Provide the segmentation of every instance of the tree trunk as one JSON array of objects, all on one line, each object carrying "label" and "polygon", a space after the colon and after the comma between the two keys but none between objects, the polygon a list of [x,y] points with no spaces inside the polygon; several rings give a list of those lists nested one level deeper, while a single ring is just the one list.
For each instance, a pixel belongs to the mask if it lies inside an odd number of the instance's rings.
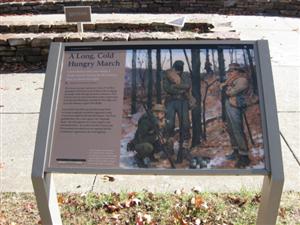
[{"label": "tree trunk", "polygon": [[151,109],[152,107],[152,92],[153,84],[152,67],[152,50],[150,49],[147,50],[148,60],[148,74],[147,78],[148,76],[147,82],[148,80],[147,91],[148,91],[147,96],[147,105],[148,109]]},{"label": "tree trunk", "polygon": [[200,59],[200,50],[198,49],[192,49],[191,52],[191,56],[192,72],[191,76],[192,84],[192,96],[196,99],[196,103],[192,110],[192,147],[193,147],[201,143],[202,131],[201,100],[201,81],[200,68],[201,64]]},{"label": "tree trunk", "polygon": [[156,72],[156,101],[159,105],[160,104],[162,103],[161,92],[161,74],[162,70],[161,63],[161,50],[159,49],[157,49],[156,54],[156,65],[157,63]]},{"label": "tree trunk", "polygon": [[258,94],[257,85],[257,80],[256,73],[254,67],[253,60],[251,55],[250,50],[249,48],[245,49],[247,50],[247,53],[250,67],[251,75],[252,84],[253,90],[255,94]]},{"label": "tree trunk", "polygon": [[172,49],[169,49],[170,57],[170,67],[171,69],[173,64],[172,53]]},{"label": "tree trunk", "polygon": [[136,51],[134,48],[132,56],[132,82],[131,99],[131,114],[135,114],[137,111],[137,101],[136,103],[137,97],[137,77],[136,60]]},{"label": "tree trunk", "polygon": [[230,59],[230,63],[233,63],[233,50],[231,49],[229,49]]},{"label": "tree trunk", "polygon": [[[221,83],[225,82],[225,63],[223,49],[218,48],[218,54],[219,70],[220,81]],[[223,89],[221,92],[221,96],[222,112],[222,120],[225,121],[225,98],[226,98],[225,94],[225,90]]]},{"label": "tree trunk", "polygon": [[214,73],[216,74],[216,70],[217,66],[216,68],[215,56],[214,51],[215,53],[214,49],[211,49],[212,58],[213,66]]},{"label": "tree trunk", "polygon": [[248,67],[248,65],[246,57],[245,49],[242,50],[243,52],[244,63],[245,67]]}]

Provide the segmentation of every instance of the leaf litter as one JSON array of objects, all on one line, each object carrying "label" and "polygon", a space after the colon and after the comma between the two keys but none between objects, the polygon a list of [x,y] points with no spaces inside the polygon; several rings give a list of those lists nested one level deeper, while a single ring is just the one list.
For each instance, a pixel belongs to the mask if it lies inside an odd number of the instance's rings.
[{"label": "leaf litter", "polygon": [[[258,209],[261,197],[259,193],[250,192],[232,193],[213,193],[201,192],[199,187],[188,191],[179,189],[173,193],[155,193],[145,190],[139,192],[101,193],[89,192],[80,194],[76,193],[68,193],[58,194],[57,198],[64,224],[86,224],[105,225],[109,224],[160,225],[212,225],[255,224]],[[1,193],[0,224],[7,225],[18,224],[41,224],[41,222],[33,193]],[[277,224],[285,224],[294,225],[299,224],[300,212],[299,208],[300,202],[300,192],[288,192],[283,194],[281,205],[279,210]]]}]

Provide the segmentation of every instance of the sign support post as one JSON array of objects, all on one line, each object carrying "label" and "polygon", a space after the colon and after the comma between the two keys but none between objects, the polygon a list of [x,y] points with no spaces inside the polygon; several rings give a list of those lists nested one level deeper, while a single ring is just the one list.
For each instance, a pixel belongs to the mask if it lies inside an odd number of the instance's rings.
[{"label": "sign support post", "polygon": [[36,198],[37,203],[40,214],[41,219],[43,223],[43,224],[50,225],[62,225],[62,222],[59,209],[55,187],[53,180],[53,177],[51,173],[46,173],[45,172],[44,177],[32,177],[32,181]]},{"label": "sign support post", "polygon": [[62,225],[62,223],[56,195],[55,186],[53,180],[52,173],[45,172],[46,159],[49,148],[49,139],[51,139],[51,133],[50,131],[52,127],[51,123],[53,114],[53,104],[52,100],[55,95],[55,84],[58,76],[53,76],[53,74],[56,74],[59,68],[56,61],[60,60],[61,54],[61,44],[51,46],[52,51],[50,51],[46,74],[45,79],[44,89],[41,106],[38,126],[37,137],[35,147],[35,151],[33,161],[32,172],[31,177],[33,186],[40,215],[42,223],[46,225]]},{"label": "sign support post", "polygon": [[283,164],[282,160],[280,139],[275,94],[272,73],[272,69],[270,61],[270,56],[269,52],[268,43],[266,40],[261,40],[257,42],[257,46],[261,54],[257,56],[259,61],[262,76],[260,76],[264,85],[262,88],[263,89],[265,110],[266,108],[268,110],[265,118],[267,130],[268,130],[266,137],[268,140],[269,149],[271,149],[272,153],[269,152],[270,166],[270,175],[264,177],[263,185],[261,195],[261,202],[258,213],[257,221],[257,225],[276,224],[276,220],[280,203],[284,182]]},{"label": "sign support post", "polygon": [[77,30],[79,33],[83,33],[84,29],[83,31],[83,23],[82,22],[78,22],[77,25]]},{"label": "sign support post", "polygon": [[283,179],[278,177],[270,176],[265,176],[264,179],[261,194],[261,201],[258,213],[257,220],[257,225],[276,224],[276,221],[278,213],[282,191],[283,185]]}]

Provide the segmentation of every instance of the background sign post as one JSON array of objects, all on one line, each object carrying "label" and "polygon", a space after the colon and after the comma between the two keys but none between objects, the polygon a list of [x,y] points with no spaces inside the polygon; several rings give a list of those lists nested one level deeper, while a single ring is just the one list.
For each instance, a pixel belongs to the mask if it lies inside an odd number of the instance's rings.
[{"label": "background sign post", "polygon": [[91,7],[89,6],[73,6],[69,7],[64,7],[66,22],[76,22],[77,24],[77,30],[79,33],[83,33],[83,22],[91,22]]}]

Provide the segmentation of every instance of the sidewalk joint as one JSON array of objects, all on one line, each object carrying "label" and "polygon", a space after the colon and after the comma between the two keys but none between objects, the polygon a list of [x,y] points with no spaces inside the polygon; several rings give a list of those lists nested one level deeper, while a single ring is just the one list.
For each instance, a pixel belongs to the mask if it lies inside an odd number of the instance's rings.
[{"label": "sidewalk joint", "polygon": [[96,180],[97,176],[97,175],[96,173],[93,181],[92,186],[90,190],[90,192],[93,192]]},{"label": "sidewalk joint", "polygon": [[296,155],[289,144],[288,143],[286,139],[280,130],[280,135],[283,139],[288,148],[297,162],[297,163],[300,168],[300,162]]},{"label": "sidewalk joint", "polygon": [[7,115],[11,114],[15,115],[14,114],[18,115],[27,114],[40,114],[40,112],[22,112],[24,113],[20,112],[0,112],[0,116],[2,114],[6,115],[4,114],[9,114]]}]

